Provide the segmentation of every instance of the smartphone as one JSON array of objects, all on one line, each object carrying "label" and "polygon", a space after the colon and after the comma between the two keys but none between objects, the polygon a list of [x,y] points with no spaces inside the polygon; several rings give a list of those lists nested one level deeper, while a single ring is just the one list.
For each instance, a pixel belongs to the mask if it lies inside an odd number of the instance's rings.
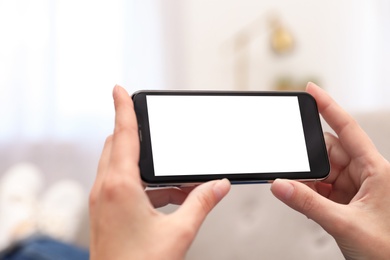
[{"label": "smartphone", "polygon": [[149,91],[137,91],[132,96],[138,123],[141,148],[139,165],[142,179],[148,186],[179,186],[196,184],[215,179],[227,178],[233,183],[253,183],[268,182],[278,178],[309,180],[323,179],[329,174],[330,168],[316,101],[311,95],[305,92],[215,91]]}]

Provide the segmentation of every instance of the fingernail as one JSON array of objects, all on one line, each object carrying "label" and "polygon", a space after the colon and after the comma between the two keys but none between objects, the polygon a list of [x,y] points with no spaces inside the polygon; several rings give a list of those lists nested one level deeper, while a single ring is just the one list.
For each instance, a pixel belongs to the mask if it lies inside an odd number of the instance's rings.
[{"label": "fingernail", "polygon": [[317,85],[314,83],[309,81],[306,86],[306,90],[310,88],[314,87]]},{"label": "fingernail", "polygon": [[278,198],[289,200],[292,196],[294,192],[295,188],[292,183],[291,184],[288,180],[276,179],[271,187],[272,187],[272,190]]},{"label": "fingernail", "polygon": [[230,189],[230,184],[229,180],[225,179],[224,179],[217,181],[213,187],[213,190],[214,194],[218,201],[220,201],[227,193]]}]

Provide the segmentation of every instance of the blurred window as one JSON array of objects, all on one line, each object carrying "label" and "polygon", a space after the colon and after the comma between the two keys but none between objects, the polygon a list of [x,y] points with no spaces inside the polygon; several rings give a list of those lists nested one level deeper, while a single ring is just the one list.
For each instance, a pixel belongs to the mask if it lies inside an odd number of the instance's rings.
[{"label": "blurred window", "polygon": [[40,140],[44,139],[79,140],[102,138],[112,132],[114,111],[111,93],[114,84],[124,85],[130,93],[140,88],[160,88],[162,83],[161,70],[161,54],[159,13],[158,6],[151,1],[129,1],[121,0],[99,1],[88,0],[82,1],[18,0],[0,1],[0,102],[0,141]]}]

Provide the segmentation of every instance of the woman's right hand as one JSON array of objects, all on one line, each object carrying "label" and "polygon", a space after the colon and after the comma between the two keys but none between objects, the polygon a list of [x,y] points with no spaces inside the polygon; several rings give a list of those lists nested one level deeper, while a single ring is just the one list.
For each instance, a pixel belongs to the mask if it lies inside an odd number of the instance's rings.
[{"label": "woman's right hand", "polygon": [[343,110],[328,94],[313,83],[309,83],[306,90],[316,99],[320,113],[335,132],[337,136],[327,133],[325,137],[331,166],[330,176],[323,181],[304,184],[296,181],[282,180],[276,180],[270,188],[275,196],[289,206],[305,215],[319,224],[330,234],[334,237],[346,259],[390,259],[390,163],[382,157],[366,134],[352,117]]}]

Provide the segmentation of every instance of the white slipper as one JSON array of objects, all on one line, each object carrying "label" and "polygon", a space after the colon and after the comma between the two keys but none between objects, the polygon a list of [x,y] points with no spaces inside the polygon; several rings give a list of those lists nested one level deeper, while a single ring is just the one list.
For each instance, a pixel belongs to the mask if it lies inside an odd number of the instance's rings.
[{"label": "white slipper", "polygon": [[44,179],[42,173],[35,165],[28,163],[19,163],[10,168],[2,177],[0,181],[0,250],[6,247],[15,240],[25,238],[36,231],[36,217],[38,196],[42,189],[44,184]]},{"label": "white slipper", "polygon": [[84,211],[87,206],[87,199],[85,191],[80,184],[72,180],[61,180],[50,187],[42,196],[38,213],[38,229],[40,233],[47,235],[65,242],[73,242],[78,231]]}]

